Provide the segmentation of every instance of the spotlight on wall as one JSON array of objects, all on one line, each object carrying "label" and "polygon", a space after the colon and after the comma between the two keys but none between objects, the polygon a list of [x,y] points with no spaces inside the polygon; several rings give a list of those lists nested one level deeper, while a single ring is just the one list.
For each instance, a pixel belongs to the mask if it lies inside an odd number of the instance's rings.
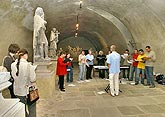
[{"label": "spotlight on wall", "polygon": [[75,34],[75,37],[79,36],[78,35],[77,31]]},{"label": "spotlight on wall", "polygon": [[79,26],[78,22],[76,25],[76,28],[80,27]]}]

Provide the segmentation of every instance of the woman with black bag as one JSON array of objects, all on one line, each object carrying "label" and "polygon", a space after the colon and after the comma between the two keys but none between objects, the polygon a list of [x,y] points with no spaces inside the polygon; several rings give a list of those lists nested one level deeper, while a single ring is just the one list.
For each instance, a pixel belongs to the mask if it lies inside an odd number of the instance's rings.
[{"label": "woman with black bag", "polygon": [[[36,66],[33,66],[27,61],[28,57],[28,53],[26,49],[21,49],[18,54],[19,56],[19,57],[13,64],[12,62],[11,68],[12,72],[11,72],[14,79],[14,94],[17,95],[15,96],[21,100],[19,101],[25,104],[25,107],[25,112],[26,116],[27,117],[36,117],[36,102],[31,105],[29,105],[27,103],[27,96],[29,92],[29,86],[34,85],[32,86],[36,87],[36,77],[35,70]],[[26,108],[26,105],[28,105],[28,107],[28,109],[27,109]],[[27,111],[26,111],[26,110],[28,110],[28,113]]]}]

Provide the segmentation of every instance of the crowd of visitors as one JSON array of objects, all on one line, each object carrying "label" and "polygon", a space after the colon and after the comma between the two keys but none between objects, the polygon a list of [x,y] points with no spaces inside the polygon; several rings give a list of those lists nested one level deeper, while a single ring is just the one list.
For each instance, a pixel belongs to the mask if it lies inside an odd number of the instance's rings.
[{"label": "crowd of visitors", "polygon": [[[123,66],[127,66],[127,69],[123,69],[121,73],[124,79],[128,79],[130,81],[135,81],[135,85],[138,85],[140,83],[151,88],[155,87],[153,72],[154,72],[154,63],[156,59],[156,55],[155,55],[154,51],[152,51],[150,46],[146,46],[146,51],[145,53],[143,49],[135,49],[133,54],[130,54],[128,49],[126,49],[122,55],[119,54],[116,49],[116,45],[111,45],[107,55],[106,56],[102,50],[99,51],[98,55],[93,56],[95,55],[92,54],[92,50],[88,50],[88,52],[86,55],[84,50],[82,50],[78,57],[79,72],[77,80],[79,84],[80,83],[85,81],[88,82],[92,79],[92,70],[94,65],[95,65],[94,61],[96,58],[97,62],[96,66],[108,66],[109,80],[110,88],[110,92],[111,96],[115,96],[119,95],[119,83],[120,67]],[[20,47],[16,44],[11,44],[8,49],[8,55],[4,57],[3,61],[3,65],[11,75],[10,81],[12,84],[9,88],[11,98],[19,98],[21,102],[28,106],[25,106],[25,110],[26,116],[31,117],[35,117],[36,115],[36,103],[31,104],[33,105],[28,105],[27,100],[28,91],[27,90],[29,86],[32,86],[37,87],[36,84],[36,77],[35,70],[34,66],[30,64],[27,60],[28,60],[28,51],[25,49],[20,49]],[[67,52],[62,51],[57,59],[56,74],[59,78],[58,84],[61,92],[65,92],[64,78],[66,74],[66,82],[71,83],[73,83],[74,78],[73,77],[73,58],[72,58],[70,53],[65,53]],[[100,68],[99,73],[99,78],[104,79],[105,77],[105,70]],[[145,79],[146,77],[146,81],[145,83]],[[123,64],[122,62],[123,59]]]},{"label": "crowd of visitors", "polygon": [[[131,57],[132,62],[131,67],[132,65],[131,69],[131,73],[130,78],[128,73],[127,78],[131,81],[133,81],[133,77],[135,74],[135,85],[138,85],[139,83],[139,79],[142,85],[143,84],[145,86],[150,86],[148,87],[153,88],[155,87],[154,78],[154,74],[153,76],[154,70],[153,72],[154,67],[155,59],[156,61],[156,56],[154,51],[152,51],[150,46],[146,46],[146,53],[143,49],[139,49],[139,51],[136,49],[135,49],[133,54],[132,55],[132,59]],[[146,78],[147,80],[146,85],[144,79]],[[129,64],[128,60],[127,61]]]},{"label": "crowd of visitors", "polygon": [[[135,85],[138,85],[140,81],[144,86],[150,86],[150,88],[154,88],[155,87],[153,73],[153,66],[156,58],[155,55],[154,51],[151,51],[151,47],[150,46],[146,46],[146,51],[145,53],[143,49],[137,50],[139,49],[134,49],[134,53],[130,54],[128,49],[126,49],[122,55],[120,57],[120,66],[126,67],[126,69],[122,69],[121,72],[123,77],[121,78],[131,81],[135,80]],[[85,51],[82,51],[78,57],[79,73],[78,78],[78,82],[90,81],[91,78],[92,80],[92,70],[94,65],[103,66],[107,65],[110,66],[111,57],[116,51],[116,47],[114,44],[112,47],[112,51],[111,48],[107,55],[106,54],[105,56],[103,51],[99,51],[98,55],[93,55],[91,50],[88,50],[88,52],[85,56]],[[59,61],[59,59],[58,60],[57,67],[57,71],[68,71],[63,74],[63,75],[67,74],[67,79],[66,77],[67,82],[73,82],[73,70],[72,59],[70,56],[70,54],[66,55],[68,56],[64,55],[64,60]],[[105,79],[105,69],[100,69],[99,72],[99,78]],[[110,70],[114,70],[116,66],[112,66],[114,67],[110,67],[109,73],[110,75],[112,71]],[[64,70],[59,70],[59,64],[62,64]],[[94,59],[98,60],[97,61],[97,64],[94,63]],[[64,87],[61,87],[60,90],[63,91],[64,91]],[[61,78],[59,78],[59,85],[61,82]],[[147,83],[145,83],[145,78],[147,79]],[[109,80],[111,77],[113,76],[109,76]],[[112,93],[113,96],[116,93]],[[120,74],[120,69],[117,73],[119,72]],[[113,55],[116,56],[112,58],[114,58],[117,56]],[[62,56],[58,57],[60,58]],[[86,78],[85,76],[86,73]]]}]

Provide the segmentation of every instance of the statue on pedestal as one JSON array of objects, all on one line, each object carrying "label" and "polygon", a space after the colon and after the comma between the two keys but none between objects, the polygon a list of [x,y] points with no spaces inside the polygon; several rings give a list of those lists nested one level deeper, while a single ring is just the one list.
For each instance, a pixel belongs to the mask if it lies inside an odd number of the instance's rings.
[{"label": "statue on pedestal", "polygon": [[40,62],[51,59],[48,56],[48,43],[47,38],[45,34],[45,30],[46,30],[45,24],[47,24],[47,23],[44,19],[44,13],[42,8],[41,7],[37,7],[36,11],[35,12],[34,21],[34,25],[33,40],[33,54],[34,62]]},{"label": "statue on pedestal", "polygon": [[57,32],[59,31],[55,29],[57,28],[53,28],[51,32],[50,39],[50,57],[55,58],[56,57],[57,49],[57,44],[59,40],[58,39],[58,35],[61,33]]}]

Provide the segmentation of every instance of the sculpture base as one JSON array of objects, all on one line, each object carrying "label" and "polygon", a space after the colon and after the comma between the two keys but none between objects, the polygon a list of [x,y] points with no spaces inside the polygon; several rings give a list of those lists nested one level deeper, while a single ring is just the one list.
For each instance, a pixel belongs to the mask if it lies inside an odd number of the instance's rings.
[{"label": "sculpture base", "polygon": [[48,98],[52,97],[54,92],[55,92],[55,79],[54,70],[51,70],[50,67],[52,66],[52,62],[35,62],[34,65],[37,65],[36,74],[37,80],[37,84],[39,92],[40,99],[41,98]]},{"label": "sculpture base", "polygon": [[55,77],[54,73],[50,73],[49,75],[42,75],[39,73],[37,73],[37,85],[39,92],[40,99],[41,98],[48,98],[52,97],[55,92]]},{"label": "sculpture base", "polygon": [[42,76],[45,75],[45,76],[50,75],[52,71],[49,69],[52,64],[52,62],[48,61],[50,62],[35,62],[34,65],[37,65],[36,73],[39,73],[37,74]]}]

